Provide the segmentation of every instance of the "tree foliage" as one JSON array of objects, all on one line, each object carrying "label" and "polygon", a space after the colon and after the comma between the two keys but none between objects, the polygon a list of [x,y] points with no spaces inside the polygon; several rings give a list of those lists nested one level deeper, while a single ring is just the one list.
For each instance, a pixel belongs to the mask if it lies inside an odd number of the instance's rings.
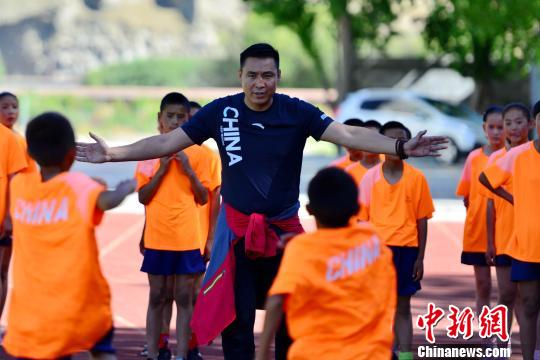
[{"label": "tree foliage", "polygon": [[540,22],[538,16],[540,12],[540,1],[502,0],[434,0],[434,8],[427,20],[423,35],[430,50],[447,58],[451,66],[461,73],[474,78],[479,92],[478,107],[483,107],[490,96],[493,80],[509,78],[515,74],[525,72],[529,63],[537,61],[536,57],[540,42]]},{"label": "tree foliage", "polygon": [[338,87],[342,92],[353,90],[355,86],[353,74],[356,65],[360,47],[366,44],[382,48],[393,33],[390,24],[396,19],[396,12],[392,5],[397,4],[400,0],[282,0],[278,1],[268,0],[243,0],[251,5],[253,10],[257,12],[270,15],[276,25],[282,25],[291,29],[300,39],[303,47],[313,61],[324,87],[331,87],[323,63],[323,55],[318,46],[315,28],[321,10],[331,14],[332,24],[328,30],[333,33],[338,43],[336,51],[339,55],[337,65],[341,74],[340,79],[345,83]]}]

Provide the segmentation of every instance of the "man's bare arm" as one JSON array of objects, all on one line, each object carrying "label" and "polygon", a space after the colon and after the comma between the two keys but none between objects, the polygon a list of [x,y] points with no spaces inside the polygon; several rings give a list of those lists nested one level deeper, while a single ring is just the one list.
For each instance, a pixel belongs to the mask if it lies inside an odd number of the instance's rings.
[{"label": "man's bare arm", "polygon": [[[327,127],[320,139],[350,148],[375,153],[379,153],[392,155],[396,155],[396,140],[382,135],[376,131],[370,129],[345,125],[334,121]],[[404,144],[404,149],[407,156],[421,157],[422,156],[439,156],[438,151],[447,148],[444,144],[448,141],[446,137],[438,136],[424,136],[425,132],[424,130]]]},{"label": "man's bare arm", "polygon": [[98,163],[107,162],[113,162],[143,160],[159,158],[176,153],[194,144],[194,143],[180,127],[171,132],[146,138],[129,145],[109,148],[104,140],[91,133],[90,136],[97,142],[93,143],[77,143],[77,149],[76,160],[84,162]]}]

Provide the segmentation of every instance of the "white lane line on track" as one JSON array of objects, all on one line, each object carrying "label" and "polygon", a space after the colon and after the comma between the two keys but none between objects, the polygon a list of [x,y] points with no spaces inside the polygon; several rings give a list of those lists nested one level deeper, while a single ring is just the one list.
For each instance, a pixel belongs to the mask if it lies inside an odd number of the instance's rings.
[{"label": "white lane line on track", "polygon": [[125,230],[118,236],[110,242],[107,243],[100,251],[99,259],[102,259],[113,251],[122,244],[122,243],[138,233],[140,234],[142,228],[144,223],[144,217],[138,219],[135,223]]},{"label": "white lane line on track", "polygon": [[437,226],[438,230],[439,230],[447,237],[453,241],[451,242],[455,244],[457,248],[462,249],[462,239],[458,236],[450,229],[446,223],[442,222],[439,222]]},{"label": "white lane line on track", "polygon": [[[126,327],[132,329],[137,333],[141,335],[146,335],[146,332],[135,324],[131,322],[123,317],[115,314],[113,317],[115,323],[119,323],[122,327]],[[118,327],[117,325],[114,326]]]}]

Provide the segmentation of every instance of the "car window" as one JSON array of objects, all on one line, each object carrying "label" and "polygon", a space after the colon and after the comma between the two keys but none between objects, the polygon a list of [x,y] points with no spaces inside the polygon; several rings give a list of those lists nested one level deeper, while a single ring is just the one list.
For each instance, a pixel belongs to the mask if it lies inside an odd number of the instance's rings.
[{"label": "car window", "polygon": [[455,105],[445,102],[425,97],[420,98],[436,108],[443,113],[450,116],[461,118],[475,118],[476,115],[471,109],[464,105]]},{"label": "car window", "polygon": [[392,99],[387,101],[379,107],[379,110],[389,111],[412,115],[417,115],[421,114],[423,115],[427,115],[423,109],[413,102],[407,100],[401,99]]},{"label": "car window", "polygon": [[377,110],[383,105],[389,101],[388,99],[370,99],[365,101],[361,104],[360,108],[364,110]]}]

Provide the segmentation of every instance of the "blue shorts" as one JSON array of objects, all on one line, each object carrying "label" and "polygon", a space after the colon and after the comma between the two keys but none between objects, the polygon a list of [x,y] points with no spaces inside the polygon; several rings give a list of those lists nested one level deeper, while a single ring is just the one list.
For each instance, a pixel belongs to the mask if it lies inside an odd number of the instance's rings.
[{"label": "blue shorts", "polygon": [[462,252],[461,257],[461,263],[464,264],[469,265],[484,266],[488,266],[488,265],[485,258],[485,252]]},{"label": "blue shorts", "polygon": [[149,249],[145,249],[143,262],[141,267],[141,271],[153,275],[182,275],[202,273],[206,270],[204,259],[199,250],[175,251]]},{"label": "blue shorts", "polygon": [[495,266],[498,267],[510,267],[512,264],[512,258],[509,256],[505,254],[500,254],[502,255],[496,255],[495,260]]},{"label": "blue shorts", "polygon": [[12,246],[12,237],[11,235],[7,235],[0,238],[0,247],[8,247]]},{"label": "blue shorts", "polygon": [[409,296],[414,295],[417,291],[421,289],[421,285],[419,281],[413,281],[413,275],[414,265],[418,257],[419,249],[416,247],[389,246],[393,254],[393,260],[396,272],[397,278],[398,296]]},{"label": "blue shorts", "polygon": [[540,281],[540,263],[536,262],[529,262],[521,261],[516,259],[512,259],[511,272],[511,280],[516,282],[521,281]]}]

